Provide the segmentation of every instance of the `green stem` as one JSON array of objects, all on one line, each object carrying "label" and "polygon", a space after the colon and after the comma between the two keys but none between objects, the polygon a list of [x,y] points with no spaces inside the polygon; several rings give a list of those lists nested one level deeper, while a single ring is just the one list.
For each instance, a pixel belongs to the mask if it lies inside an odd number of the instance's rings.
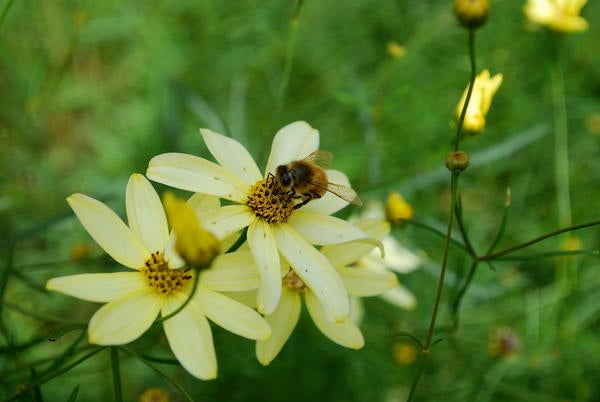
[{"label": "green stem", "polygon": [[426,339],[423,345],[422,354],[420,365],[412,385],[410,393],[407,402],[412,402],[416,388],[422,374],[426,358],[431,349],[433,334],[441,300],[445,276],[447,267],[449,250],[454,219],[454,213],[457,197],[458,177],[458,173],[452,173],[451,180],[451,204],[445,240],[442,262],[435,297],[434,305]]},{"label": "green stem", "polygon": [[570,184],[569,173],[568,138],[567,115],[564,88],[564,79],[560,61],[560,43],[557,44],[555,63],[552,73],[552,90],[555,146],[554,151],[556,193],[558,218],[560,226],[571,225],[571,218]]},{"label": "green stem", "polygon": [[452,306],[452,314],[454,318],[452,328],[454,330],[458,328],[459,322],[459,312],[460,306],[464,296],[474,277],[478,265],[478,261],[473,261],[469,270],[468,274],[466,278],[462,284],[458,292],[455,300]]},{"label": "green stem", "polygon": [[113,386],[114,392],[115,402],[123,402],[122,393],[122,389],[120,369],[120,365],[118,353],[118,347],[112,346],[110,348],[112,372],[113,376]]},{"label": "green stem", "polygon": [[106,348],[107,347],[98,347],[98,348],[78,359],[74,362],[55,372],[21,388],[18,392],[1,401],[3,402],[8,402],[17,399],[33,389],[65,373]]},{"label": "green stem", "polygon": [[582,224],[570,226],[568,227],[551,232],[515,246],[505,249],[495,253],[484,256],[478,257],[477,262],[493,260],[497,258],[537,243],[549,238],[568,232],[597,225],[600,225],[600,220],[596,220],[598,221],[594,221]]},{"label": "green stem", "polygon": [[476,77],[475,49],[475,30],[470,28],[469,33],[468,44],[470,64],[471,68],[471,73],[469,85],[462,110],[458,121],[457,126],[456,135],[454,143],[454,151],[458,151],[460,143],[461,134],[464,120],[467,110],[467,106],[471,98],[472,93]]},{"label": "green stem", "polygon": [[[425,223],[411,219],[402,219],[401,222],[408,224],[425,229],[445,239],[445,233]],[[453,238],[452,237],[451,241],[454,245],[467,252],[469,252],[468,248],[464,244]]]}]

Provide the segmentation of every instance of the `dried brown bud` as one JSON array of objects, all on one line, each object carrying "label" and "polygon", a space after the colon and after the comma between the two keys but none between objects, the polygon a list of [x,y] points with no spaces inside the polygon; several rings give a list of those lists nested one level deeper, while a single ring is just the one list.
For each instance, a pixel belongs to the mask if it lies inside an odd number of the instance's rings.
[{"label": "dried brown bud", "polygon": [[469,155],[462,151],[454,151],[447,154],[445,159],[446,167],[452,172],[456,174],[461,172],[467,168],[469,164]]}]

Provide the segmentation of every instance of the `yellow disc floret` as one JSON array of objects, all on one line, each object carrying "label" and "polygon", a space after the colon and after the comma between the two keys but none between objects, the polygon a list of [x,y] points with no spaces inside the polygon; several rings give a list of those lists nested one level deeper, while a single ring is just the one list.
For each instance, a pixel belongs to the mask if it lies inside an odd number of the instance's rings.
[{"label": "yellow disc floret", "polygon": [[148,285],[157,292],[163,295],[171,295],[180,291],[192,277],[191,270],[188,268],[176,269],[170,269],[167,262],[164,261],[163,254],[157,251],[157,252],[151,254],[150,258],[146,259],[145,266],[139,270],[144,274]]},{"label": "yellow disc floret", "polygon": [[252,208],[256,215],[264,219],[269,223],[285,222],[294,210],[295,201],[292,194],[281,189],[273,176],[269,176],[267,179],[259,181],[252,185],[249,191],[247,205]]}]

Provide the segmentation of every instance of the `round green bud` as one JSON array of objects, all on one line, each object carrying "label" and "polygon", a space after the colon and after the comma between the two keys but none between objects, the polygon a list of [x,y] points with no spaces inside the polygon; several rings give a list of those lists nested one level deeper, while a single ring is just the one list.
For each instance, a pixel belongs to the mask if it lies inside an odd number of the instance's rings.
[{"label": "round green bud", "polygon": [[446,155],[445,160],[446,167],[452,172],[456,174],[462,172],[468,167],[469,163],[469,155],[462,151],[452,151]]}]

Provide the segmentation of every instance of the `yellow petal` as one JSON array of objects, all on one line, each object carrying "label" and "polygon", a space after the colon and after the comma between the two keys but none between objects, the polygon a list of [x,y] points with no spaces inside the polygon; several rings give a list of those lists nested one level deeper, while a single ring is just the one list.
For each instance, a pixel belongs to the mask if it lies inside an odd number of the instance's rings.
[{"label": "yellow petal", "polygon": [[298,321],[301,310],[301,302],[299,294],[286,288],[283,288],[281,298],[277,307],[271,314],[264,317],[272,329],[272,333],[271,337],[256,342],[256,354],[257,358],[262,365],[268,365],[278,354],[289,338]]},{"label": "yellow petal", "polygon": [[53,278],[48,281],[46,285],[46,289],[60,292],[84,300],[96,302],[110,302],[121,298],[129,294],[146,289],[146,283],[144,278],[139,272],[117,272],[113,273],[83,274]]},{"label": "yellow petal", "polygon": [[99,245],[114,259],[119,263],[130,268],[138,269],[144,266],[145,260],[149,257],[150,253],[135,235],[111,209],[101,202],[85,195],[81,194],[74,194],[67,198],[68,203],[74,211],[83,226]]},{"label": "yellow petal", "polygon": [[119,345],[128,343],[133,341],[143,334],[151,325],[154,321],[160,310],[160,296],[152,290],[142,290],[107,304],[102,307],[94,314],[89,323],[89,342],[93,344],[104,345]]},{"label": "yellow petal", "polygon": [[305,300],[308,311],[315,324],[324,335],[334,342],[342,346],[354,349],[361,349],[364,345],[364,339],[360,330],[352,320],[348,319],[343,322],[331,322],[328,320],[325,312],[317,297],[311,291],[305,292]]},{"label": "yellow petal", "polygon": [[[163,322],[163,326],[171,349],[179,362],[191,375],[204,380],[209,380],[217,377],[217,361],[210,326],[201,309],[192,299],[184,309],[174,316]],[[161,313],[166,316],[177,309],[185,302],[186,296],[181,293],[167,299]]]}]

